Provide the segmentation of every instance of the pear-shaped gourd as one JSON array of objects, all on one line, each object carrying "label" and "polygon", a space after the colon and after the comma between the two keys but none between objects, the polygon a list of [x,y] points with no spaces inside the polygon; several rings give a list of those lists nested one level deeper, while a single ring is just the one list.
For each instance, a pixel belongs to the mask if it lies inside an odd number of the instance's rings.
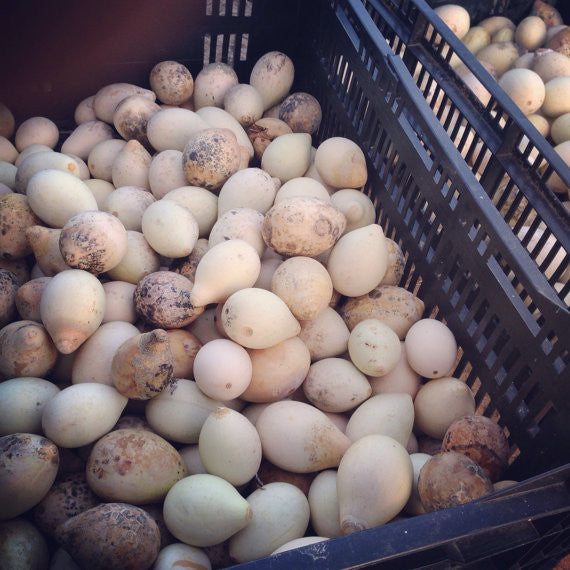
[{"label": "pear-shaped gourd", "polygon": [[378,224],[370,224],[347,233],[340,238],[333,247],[327,262],[327,268],[331,277],[334,288],[341,294],[352,297],[366,294],[379,284],[386,272],[388,260],[388,253],[383,230]]},{"label": "pear-shaped gourd", "polygon": [[143,333],[130,337],[120,345],[113,357],[111,367],[111,375],[114,386],[120,393],[129,398],[141,400],[147,400],[155,396],[163,390],[171,377],[174,364],[174,360],[167,333],[161,329],[156,329],[147,333]]},{"label": "pear-shaped gourd", "polygon": [[227,407],[219,407],[210,414],[202,426],[199,439],[199,451],[201,460],[208,473],[221,477],[235,486],[243,485],[252,479],[260,467],[262,456],[261,442],[257,431],[252,423],[240,413]]},{"label": "pear-shaped gourd", "polygon": [[70,386],[60,392],[47,402],[42,417],[42,427],[45,434],[59,446],[71,448],[80,447],[92,443],[111,430],[116,423],[127,403],[127,398],[121,394],[113,387],[97,383],[83,383]]},{"label": "pear-shaped gourd", "polygon": [[231,295],[223,305],[221,318],[224,331],[231,339],[247,348],[267,348],[294,336],[300,332],[300,325],[284,302],[275,294],[267,290],[256,288],[244,288]]},{"label": "pear-shaped gourd", "polygon": [[195,306],[204,306],[211,303],[224,302],[232,294],[243,288],[251,288],[256,281],[259,275],[261,263],[258,253],[250,244],[243,240],[237,239],[231,239],[214,245],[206,252],[198,264],[194,280],[194,285],[190,294],[190,302]]},{"label": "pear-shaped gourd", "polygon": [[252,510],[253,515],[250,524],[230,538],[229,547],[231,557],[241,563],[268,556],[273,551],[289,541],[302,537],[306,531],[310,516],[310,509],[308,501],[304,493],[295,485],[285,482],[271,482],[252,492],[247,498]]},{"label": "pear-shaped gourd", "polygon": [[264,456],[273,464],[286,470],[301,473],[307,473],[338,466],[342,456],[350,445],[350,441],[323,412],[312,406],[303,402],[283,400],[269,405],[260,415],[255,424],[261,439]]},{"label": "pear-shaped gourd", "polygon": [[363,402],[353,413],[348,422],[345,433],[353,442],[365,436],[376,433],[390,436],[405,447],[411,434],[414,421],[414,409],[412,399],[409,394],[399,393],[388,393],[376,395]]},{"label": "pear-shaped gourd", "polygon": [[367,167],[364,153],[354,141],[344,137],[331,137],[323,141],[316,150],[314,163],[318,173],[326,184],[342,189],[363,187],[367,180]]},{"label": "pear-shaped gourd", "polygon": [[62,229],[50,228],[39,225],[29,226],[25,231],[25,235],[29,242],[39,267],[46,276],[52,276],[60,272],[71,268],[65,261],[62,255],[59,245],[59,241]]},{"label": "pear-shaped gourd", "polygon": [[249,524],[252,517],[252,510],[249,504],[230,483],[220,477],[210,474],[195,474],[184,478],[173,485],[166,496],[163,509],[164,521],[169,531],[179,540],[185,543],[200,547],[211,546],[222,542]]},{"label": "pear-shaped gourd", "polygon": [[344,534],[348,534],[371,528],[386,523],[396,516],[406,504],[411,494],[413,479],[413,471],[412,464],[406,449],[390,436],[374,434],[363,437],[349,447],[339,465],[337,475],[337,487],[341,528]]},{"label": "pear-shaped gourd", "polygon": [[105,309],[105,293],[101,282],[93,275],[83,270],[77,269],[69,269],[56,274],[47,285],[43,293],[40,305],[40,312],[41,318],[53,341],[58,350],[64,354],[69,354],[76,350],[98,328],[102,321]]},{"label": "pear-shaped gourd", "polygon": [[145,189],[150,190],[149,175],[150,166],[152,158],[149,153],[138,140],[130,139],[117,154],[113,162],[112,169],[112,181],[116,189],[123,186],[137,186]]}]

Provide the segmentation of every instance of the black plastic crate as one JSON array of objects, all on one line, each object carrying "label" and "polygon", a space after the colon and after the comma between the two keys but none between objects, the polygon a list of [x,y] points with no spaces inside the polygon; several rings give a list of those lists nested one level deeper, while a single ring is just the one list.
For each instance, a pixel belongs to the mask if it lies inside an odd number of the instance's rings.
[{"label": "black plastic crate", "polygon": [[[520,240],[530,251],[553,286],[570,267],[570,215],[546,182],[552,173],[557,172],[566,183],[570,185],[570,169],[477,60],[439,18],[425,0],[362,0],[367,10],[395,53],[400,55],[427,101],[451,138],[463,155],[483,187],[517,235],[523,226],[531,226]],[[485,107],[464,84],[449,63],[453,55],[466,65],[492,95]],[[566,284],[558,292],[561,299],[565,299],[570,291],[570,285]],[[509,5],[517,3],[501,2],[496,6],[498,14]],[[549,246],[545,246],[546,240],[551,240]]]},{"label": "black plastic crate", "polygon": [[[138,33],[130,28],[131,52],[101,62],[97,72],[109,82],[119,80],[146,85],[150,68],[161,59],[177,59],[186,63],[195,75],[203,64],[215,60],[230,61],[244,82],[258,57],[269,50],[282,50],[294,60],[296,72],[294,90],[310,91],[323,105],[323,122],[313,144],[333,135],[346,136],[357,142],[365,153],[369,168],[369,181],[364,189],[377,205],[378,220],[387,235],[398,242],[407,256],[403,284],[426,302],[426,313],[447,322],[457,339],[461,356],[453,375],[464,379],[474,392],[479,412],[494,419],[505,429],[512,447],[511,465],[505,476],[524,482],[470,504],[389,524],[241,566],[260,568],[344,568],[370,566],[386,568],[513,567],[536,567],[569,553],[570,411],[570,312],[463,159],[420,92],[403,60],[395,54],[360,0],[278,0],[219,0],[194,2],[167,0],[154,10],[164,13],[175,9],[188,34],[171,39],[171,31],[158,25]],[[161,35],[170,37],[157,52],[140,51],[139,43],[156,44]],[[564,219],[558,217],[560,240],[567,244],[569,239]],[[87,80],[75,91],[85,98],[95,90]],[[547,217],[557,210],[547,197],[542,214]],[[67,86],[73,83],[74,69],[67,69]],[[53,92],[44,104],[60,102]]]}]

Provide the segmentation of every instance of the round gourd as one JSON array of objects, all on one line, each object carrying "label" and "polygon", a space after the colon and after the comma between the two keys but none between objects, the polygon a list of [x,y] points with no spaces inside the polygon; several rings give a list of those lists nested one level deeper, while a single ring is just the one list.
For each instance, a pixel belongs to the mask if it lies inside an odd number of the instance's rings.
[{"label": "round gourd", "polygon": [[311,138],[309,134],[305,133],[291,133],[289,134],[284,134],[274,139],[265,149],[261,158],[261,168],[284,183],[294,178],[302,176],[307,170],[310,164],[311,148]]},{"label": "round gourd", "polygon": [[229,88],[238,84],[238,78],[236,73],[231,66],[226,63],[220,62],[214,62],[204,66],[196,76],[194,84],[193,102],[196,110],[206,106],[211,106],[222,107],[225,94]]},{"label": "round gourd", "polygon": [[323,141],[317,148],[314,161],[316,169],[324,182],[336,188],[344,189],[361,187],[367,182],[367,168],[364,154],[358,145],[353,141],[344,137],[331,137]]},{"label": "round gourd", "polygon": [[291,59],[284,53],[277,51],[271,51],[260,57],[256,62],[250,74],[249,83],[261,94],[265,111],[283,100],[288,93],[293,83],[294,77],[294,65]]},{"label": "round gourd", "polygon": [[165,60],[155,64],[150,73],[149,78],[150,87],[155,93],[158,99],[163,103],[171,105],[179,105],[189,100],[193,93],[194,87],[194,80],[192,75],[188,69],[182,64],[178,62],[169,60]]}]

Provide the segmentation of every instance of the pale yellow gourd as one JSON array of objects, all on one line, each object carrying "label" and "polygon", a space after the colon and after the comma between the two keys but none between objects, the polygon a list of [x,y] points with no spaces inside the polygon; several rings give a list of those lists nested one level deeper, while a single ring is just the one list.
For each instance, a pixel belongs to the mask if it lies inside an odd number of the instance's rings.
[{"label": "pale yellow gourd", "polygon": [[388,261],[388,254],[385,237],[382,228],[377,224],[370,224],[342,235],[333,247],[327,262],[327,267],[335,290],[344,295],[352,297],[366,294],[379,284],[386,272]]},{"label": "pale yellow gourd", "polygon": [[388,522],[400,512],[407,502],[411,494],[413,478],[412,464],[406,449],[394,439],[386,435],[374,434],[363,437],[351,445],[344,455],[338,468],[337,485],[341,528],[344,534],[349,534],[374,527]]},{"label": "pale yellow gourd", "polygon": [[283,400],[269,405],[258,417],[256,427],[261,439],[264,456],[273,464],[286,470],[298,473],[309,473],[332,467],[337,467],[343,455],[350,445],[350,439],[321,411],[311,405],[296,401]]},{"label": "pale yellow gourd", "polygon": [[101,323],[105,309],[105,293],[101,282],[93,275],[83,270],[77,269],[71,269],[60,272],[51,279],[44,290],[40,304],[40,313],[42,321],[58,350],[64,354],[72,353],[90,336],[95,332]]},{"label": "pale yellow gourd", "polygon": [[270,291],[256,288],[244,288],[231,295],[223,305],[221,319],[223,328],[228,337],[247,348],[268,348],[288,338],[298,335],[300,331],[300,325],[282,299]]},{"label": "pale yellow gourd", "polygon": [[242,239],[231,239],[216,244],[206,251],[197,266],[192,290],[190,296],[190,302],[196,306],[202,306],[212,303],[218,303],[226,301],[229,296],[241,289],[252,287],[258,278],[261,266],[259,255],[252,245]]}]

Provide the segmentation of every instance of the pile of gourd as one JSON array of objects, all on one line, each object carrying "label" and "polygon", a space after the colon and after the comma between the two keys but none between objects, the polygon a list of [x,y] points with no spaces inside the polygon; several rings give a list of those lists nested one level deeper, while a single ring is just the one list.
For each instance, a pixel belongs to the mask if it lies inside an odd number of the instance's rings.
[{"label": "pile of gourd", "polygon": [[401,285],[406,257],[397,243],[383,234],[372,200],[362,191],[367,181],[366,159],[359,146],[344,137],[331,137],[312,148],[312,137],[321,123],[321,106],[309,93],[290,93],[294,78],[293,62],[282,52],[270,52],[256,61],[248,84],[240,84],[234,70],[223,62],[206,65],[194,78],[186,67],[172,60],[158,63],[149,74],[150,89],[124,83],[106,85],[75,108],[76,128],[62,141],[56,125],[46,117],[32,117],[16,127],[7,108],[2,109],[0,227],[0,565],[51,568],[122,568],[221,567],[383,524],[399,516],[411,516],[465,502],[494,490],[509,460],[509,445],[499,425],[475,412],[474,394],[462,380],[451,376],[459,354],[453,333],[439,320],[424,317],[424,302]]},{"label": "pile of gourd", "polygon": [[[553,145],[555,151],[570,165],[570,72],[570,28],[565,24],[556,8],[540,0],[536,0],[530,15],[517,23],[504,16],[490,16],[473,26],[467,9],[455,4],[448,4],[437,7],[434,11],[475,56],[540,133]],[[457,55],[453,54],[450,59],[450,64],[459,76],[485,106],[489,103],[491,94]],[[570,208],[570,189],[555,172],[548,180],[548,184]],[[454,139],[459,142],[463,135],[461,130]],[[531,153],[529,160],[535,161],[536,156]],[[523,140],[520,147],[523,151],[526,144]],[[487,160],[483,160],[480,169],[484,168]],[[447,113],[441,119],[446,120]]]}]

